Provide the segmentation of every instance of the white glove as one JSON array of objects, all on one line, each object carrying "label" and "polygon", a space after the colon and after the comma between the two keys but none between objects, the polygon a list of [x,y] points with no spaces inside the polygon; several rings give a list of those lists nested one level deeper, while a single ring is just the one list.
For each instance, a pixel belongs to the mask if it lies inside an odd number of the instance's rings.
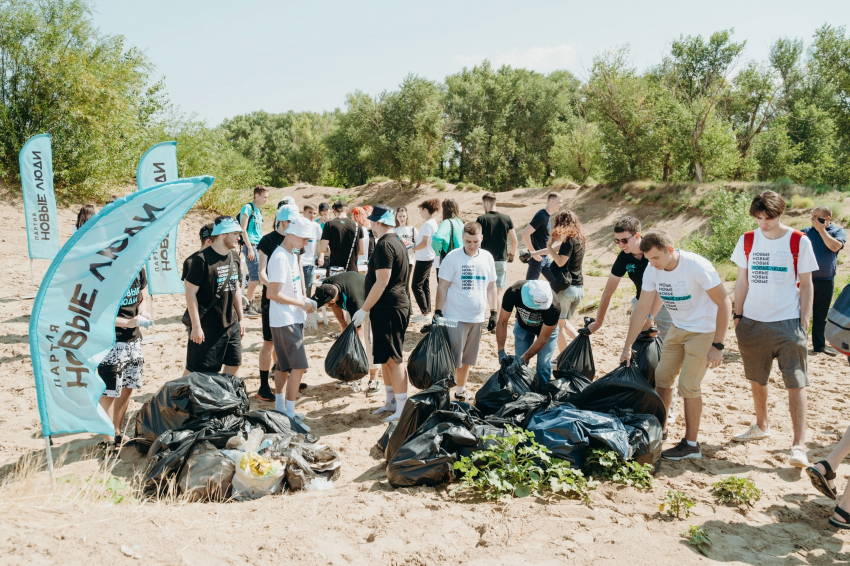
[{"label": "white glove", "polygon": [[369,313],[361,309],[356,311],[352,318],[352,323],[357,327],[361,326],[365,320]]},{"label": "white glove", "polygon": [[311,313],[306,315],[305,328],[309,330],[318,330],[318,317],[315,313]]}]

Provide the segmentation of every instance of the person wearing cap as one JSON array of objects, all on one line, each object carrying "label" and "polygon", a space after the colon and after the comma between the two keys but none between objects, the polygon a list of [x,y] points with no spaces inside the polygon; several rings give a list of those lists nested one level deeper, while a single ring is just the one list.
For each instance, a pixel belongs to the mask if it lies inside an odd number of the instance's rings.
[{"label": "person wearing cap", "polygon": [[319,249],[320,254],[328,253],[327,262],[328,275],[346,271],[357,271],[357,257],[368,252],[363,237],[363,230],[358,223],[347,217],[348,206],[344,201],[338,201],[333,204],[333,213],[335,218],[326,223],[322,232]]},{"label": "person wearing cap", "polygon": [[[330,220],[330,207],[327,202],[323,202],[319,204],[318,210],[319,218],[315,220],[319,224],[320,228],[324,229],[325,224]],[[322,265],[321,263],[318,265]]]},{"label": "person wearing cap", "polygon": [[261,207],[268,199],[268,188],[258,184],[253,191],[253,201],[243,206],[238,216],[243,235],[243,251],[245,255],[249,281],[245,293],[248,303],[245,313],[250,319],[262,315],[253,305],[256,288],[259,283],[259,264],[255,249],[262,237],[263,217]]},{"label": "person wearing cap", "polygon": [[270,302],[267,295],[267,289],[269,284],[267,268],[269,259],[282,243],[290,221],[298,216],[298,211],[295,205],[284,204],[278,209],[275,219],[275,230],[263,236],[257,246],[257,251],[259,258],[259,278],[263,286],[261,297],[262,331],[263,343],[260,350],[259,359],[260,386],[256,395],[260,399],[266,401],[275,401],[274,395],[269,385],[269,376],[273,362],[274,349],[269,317]]},{"label": "person wearing cap", "polygon": [[365,284],[366,299],[361,309],[355,312],[351,322],[360,327],[368,315],[371,323],[373,346],[373,363],[381,365],[384,385],[393,387],[394,406],[390,401],[373,413],[393,412],[384,420],[388,422],[399,419],[407,398],[407,377],[402,365],[405,333],[409,323],[411,310],[407,284],[409,267],[407,249],[395,231],[395,216],[393,210],[385,205],[376,205],[368,218],[372,223],[372,229],[378,240],[368,263]]},{"label": "person wearing cap", "polygon": [[537,364],[536,373],[540,381],[547,382],[552,378],[551,361],[557,346],[557,327],[560,315],[560,306],[548,282],[539,280],[520,280],[508,288],[503,295],[501,309],[496,327],[496,335],[499,360],[503,361],[508,357],[504,349],[507,337],[507,325],[512,312],[516,308],[516,320],[514,328],[515,356],[521,356],[524,363],[528,364],[533,357],[537,355]]},{"label": "person wearing cap", "polygon": [[315,312],[316,304],[306,296],[299,258],[295,251],[305,246],[312,233],[312,222],[300,216],[296,216],[290,222],[281,245],[272,253],[267,266],[268,283],[267,296],[270,300],[269,319],[277,362],[275,368],[275,410],[286,413],[290,418],[304,419],[304,415],[295,415],[295,405],[301,380],[308,364],[303,335],[303,328],[307,314]]},{"label": "person wearing cap", "polygon": [[194,252],[184,260],[183,265],[181,280],[185,280],[189,267],[191,258],[211,245],[212,241],[212,232],[214,228],[214,223],[210,223],[202,226],[199,232],[201,247],[195,252]]},{"label": "person wearing cap", "polygon": [[224,373],[236,376],[242,361],[241,341],[245,331],[245,322],[241,299],[241,271],[238,253],[233,253],[238,247],[240,234],[244,232],[236,219],[230,216],[217,217],[212,232],[213,241],[211,245],[190,258],[185,280],[185,294],[188,312],[191,322],[190,337],[187,347],[185,375],[191,372],[219,373],[223,369]]},{"label": "person wearing cap", "polygon": [[495,262],[490,252],[481,248],[483,237],[481,224],[467,221],[463,228],[463,246],[448,253],[441,262],[435,306],[435,316],[457,321],[457,326],[447,328],[456,368],[456,400],[467,402],[471,396],[465,388],[470,368],[476,364],[481,340],[482,328],[488,308],[492,325],[488,330],[495,329],[498,291]]},{"label": "person wearing cap", "polygon": [[[321,285],[317,287],[312,297],[318,308],[326,305],[330,307],[342,330],[345,330],[354,314],[361,309],[366,297],[365,290],[365,275],[359,272],[342,272],[325,278]],[[379,384],[376,378],[378,366],[372,360],[372,337],[370,319],[368,315],[361,326],[357,328],[357,333],[364,345],[366,355],[370,362],[370,375],[366,395],[373,396],[379,392]],[[388,386],[387,400],[388,404],[395,402],[392,393],[392,386]],[[359,392],[359,385],[352,391]]]}]

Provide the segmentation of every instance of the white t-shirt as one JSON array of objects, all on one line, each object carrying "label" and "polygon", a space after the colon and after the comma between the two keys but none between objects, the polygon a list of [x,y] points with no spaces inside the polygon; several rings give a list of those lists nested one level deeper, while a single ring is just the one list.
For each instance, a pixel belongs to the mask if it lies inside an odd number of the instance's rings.
[{"label": "white t-shirt", "polygon": [[[267,270],[268,278],[270,283],[283,283],[282,292],[285,296],[293,298],[303,298],[302,287],[302,272],[297,255],[288,252],[281,244],[272,254],[268,261]],[[302,308],[292,305],[284,304],[271,300],[269,314],[269,327],[281,327],[304,323],[306,319],[306,313]]]},{"label": "white t-shirt", "polygon": [[[436,232],[438,227],[436,220],[430,217],[424,224],[416,236],[414,244],[419,245],[425,237],[432,238]],[[435,259],[436,255],[429,240],[429,243],[423,249],[415,250],[415,259],[418,261],[431,261]]]},{"label": "white t-shirt", "polygon": [[[402,241],[406,246],[415,242],[418,231],[413,226],[398,226],[393,229],[396,234],[398,234]],[[412,266],[415,261],[415,252],[410,251],[408,252],[409,258],[409,262]]]},{"label": "white t-shirt", "polygon": [[361,226],[360,228],[361,238],[362,245],[364,245],[365,253],[358,255],[358,264],[364,265],[368,263],[369,243],[369,231],[365,228]]},{"label": "white t-shirt", "polygon": [[467,255],[464,248],[458,248],[448,253],[443,259],[440,269],[439,278],[450,282],[445,303],[442,308],[443,314],[446,318],[468,323],[484,322],[487,317],[487,288],[489,283],[497,281],[494,261],[492,255],[488,251],[480,249],[477,255],[473,257]]},{"label": "white t-shirt", "polygon": [[316,254],[316,250],[318,242],[321,238],[322,230],[318,223],[313,222],[312,225],[313,233],[308,240],[308,244],[304,247],[304,251],[300,258],[300,262],[302,266],[307,266],[315,264]]},{"label": "white t-shirt", "polygon": [[[797,283],[799,278],[794,276],[794,268],[790,245],[791,229],[779,239],[771,240],[763,236],[760,229],[756,229],[748,263],[744,250],[744,235],[740,237],[731,258],[738,267],[748,269],[749,288],[743,307],[743,313],[747,318],[762,322],[772,322],[800,318],[800,298]],[[804,236],[800,239],[797,273],[808,273],[818,270],[818,263],[809,239]]]},{"label": "white t-shirt", "polygon": [[658,270],[650,264],[646,268],[643,276],[642,291],[657,291],[661,297],[675,326],[683,330],[700,333],[715,332],[716,326],[717,306],[705,292],[721,284],[720,278],[710,261],[694,253],[679,250],[679,263],[672,271]]}]

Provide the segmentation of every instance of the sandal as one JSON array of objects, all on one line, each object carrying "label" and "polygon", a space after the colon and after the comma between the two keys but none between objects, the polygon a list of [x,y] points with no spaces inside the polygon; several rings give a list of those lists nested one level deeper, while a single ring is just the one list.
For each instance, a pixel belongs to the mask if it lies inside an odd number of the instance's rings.
[{"label": "sandal", "polygon": [[835,517],[830,517],[829,522],[832,525],[840,529],[850,529],[850,513],[849,513],[837,506],[834,509],[834,513],[842,517],[845,521],[838,521],[833,518]]},{"label": "sandal", "polygon": [[820,492],[833,500],[837,500],[837,495],[834,490],[828,485],[828,481],[836,479],[836,475],[829,464],[825,459],[816,463],[822,465],[827,472],[823,475],[814,465],[806,467],[806,472],[810,479],[813,486]]},{"label": "sandal", "polygon": [[335,340],[339,338],[340,334],[335,332],[329,335],[330,337],[331,338]]}]

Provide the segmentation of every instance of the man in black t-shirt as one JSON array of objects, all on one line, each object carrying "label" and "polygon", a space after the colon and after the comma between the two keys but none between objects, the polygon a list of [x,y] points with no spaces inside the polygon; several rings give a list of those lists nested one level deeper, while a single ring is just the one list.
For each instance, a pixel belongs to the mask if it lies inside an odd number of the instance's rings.
[{"label": "man in black t-shirt", "polygon": [[411,310],[407,284],[409,264],[408,252],[398,235],[394,232],[395,220],[394,210],[384,205],[376,205],[368,219],[372,224],[372,229],[378,240],[373,253],[369,259],[365,283],[366,299],[361,309],[352,316],[352,323],[359,327],[369,316],[373,338],[373,363],[382,365],[382,372],[386,393],[386,404],[372,414],[393,412],[385,421],[398,420],[407,398],[407,378],[402,366],[404,337],[410,318]]},{"label": "man in black t-shirt", "polygon": [[142,350],[142,336],[139,327],[146,327],[152,324],[148,308],[147,282],[146,270],[142,268],[125,294],[119,307],[115,322],[115,343],[97,367],[98,376],[104,381],[106,388],[100,400],[100,404],[114,424],[114,436],[105,436],[103,446],[108,449],[114,446],[120,447],[123,441],[122,434],[123,421],[132,391],[140,389],[144,360]]},{"label": "man in black t-shirt", "polygon": [[[600,300],[595,322],[591,323],[587,329],[593,334],[603,326],[610,301],[623,276],[628,276],[635,286],[636,293],[632,303],[633,309],[640,297],[644,271],[649,264],[648,260],[640,249],[641,237],[640,233],[641,225],[639,220],[629,215],[618,220],[614,227],[615,240],[621,251],[614,262],[607,282]],[[659,333],[663,340],[672,322],[666,309],[663,305],[654,319],[650,316],[644,324],[644,331],[654,325],[659,329]],[[659,296],[656,302],[662,302]]]},{"label": "man in black t-shirt", "polygon": [[234,217],[222,216],[215,219],[212,245],[191,258],[185,281],[187,309],[191,320],[190,338],[188,343],[185,375],[195,371],[217,373],[222,370],[231,375],[237,375],[241,361],[241,339],[246,329],[241,300],[241,272],[238,255],[232,251],[237,249],[242,228]]},{"label": "man in black t-shirt", "polygon": [[550,227],[550,216],[560,209],[562,202],[561,196],[554,192],[547,195],[547,206],[536,213],[529,225],[525,227],[521,233],[523,241],[531,255],[528,264],[526,280],[538,280],[541,274],[551,283],[555,279],[550,269],[551,259],[548,254],[547,244],[549,239]]},{"label": "man in black t-shirt", "polygon": [[[263,236],[256,247],[259,256],[258,265],[258,276],[262,285],[261,302],[262,330],[263,342],[259,356],[259,363],[260,385],[256,395],[260,400],[272,402],[276,400],[269,384],[269,376],[274,358],[274,345],[269,320],[270,301],[267,296],[267,288],[269,283],[267,270],[269,258],[281,244],[285,238],[284,234],[289,225],[290,221],[299,215],[297,206],[293,204],[283,204],[278,208],[275,219],[275,230]],[[304,389],[307,384],[302,384]]]},{"label": "man in black t-shirt", "polygon": [[504,349],[506,343],[508,322],[512,312],[516,310],[516,320],[513,333],[515,342],[515,355],[522,357],[523,363],[527,365],[533,357],[537,357],[536,373],[542,382],[548,382],[551,378],[551,361],[557,346],[558,324],[560,313],[560,305],[554,297],[551,287],[548,283],[537,280],[529,281],[519,280],[505,291],[496,327],[497,348],[500,363],[508,357]]},{"label": "man in black t-shirt", "polygon": [[327,222],[323,227],[319,250],[320,255],[329,253],[326,262],[329,276],[344,271],[357,271],[357,261],[358,255],[366,255],[365,241],[362,237],[362,229],[358,223],[347,217],[348,206],[343,201],[338,201],[333,204],[334,219]]},{"label": "man in black t-shirt", "polygon": [[[482,202],[485,213],[477,218],[477,222],[482,226],[483,239],[481,247],[492,255],[495,263],[498,291],[500,295],[505,291],[507,277],[507,263],[514,261],[518,242],[516,232],[511,217],[496,210],[496,194],[487,192],[482,198]],[[509,252],[508,243],[509,238],[511,243]]]}]

